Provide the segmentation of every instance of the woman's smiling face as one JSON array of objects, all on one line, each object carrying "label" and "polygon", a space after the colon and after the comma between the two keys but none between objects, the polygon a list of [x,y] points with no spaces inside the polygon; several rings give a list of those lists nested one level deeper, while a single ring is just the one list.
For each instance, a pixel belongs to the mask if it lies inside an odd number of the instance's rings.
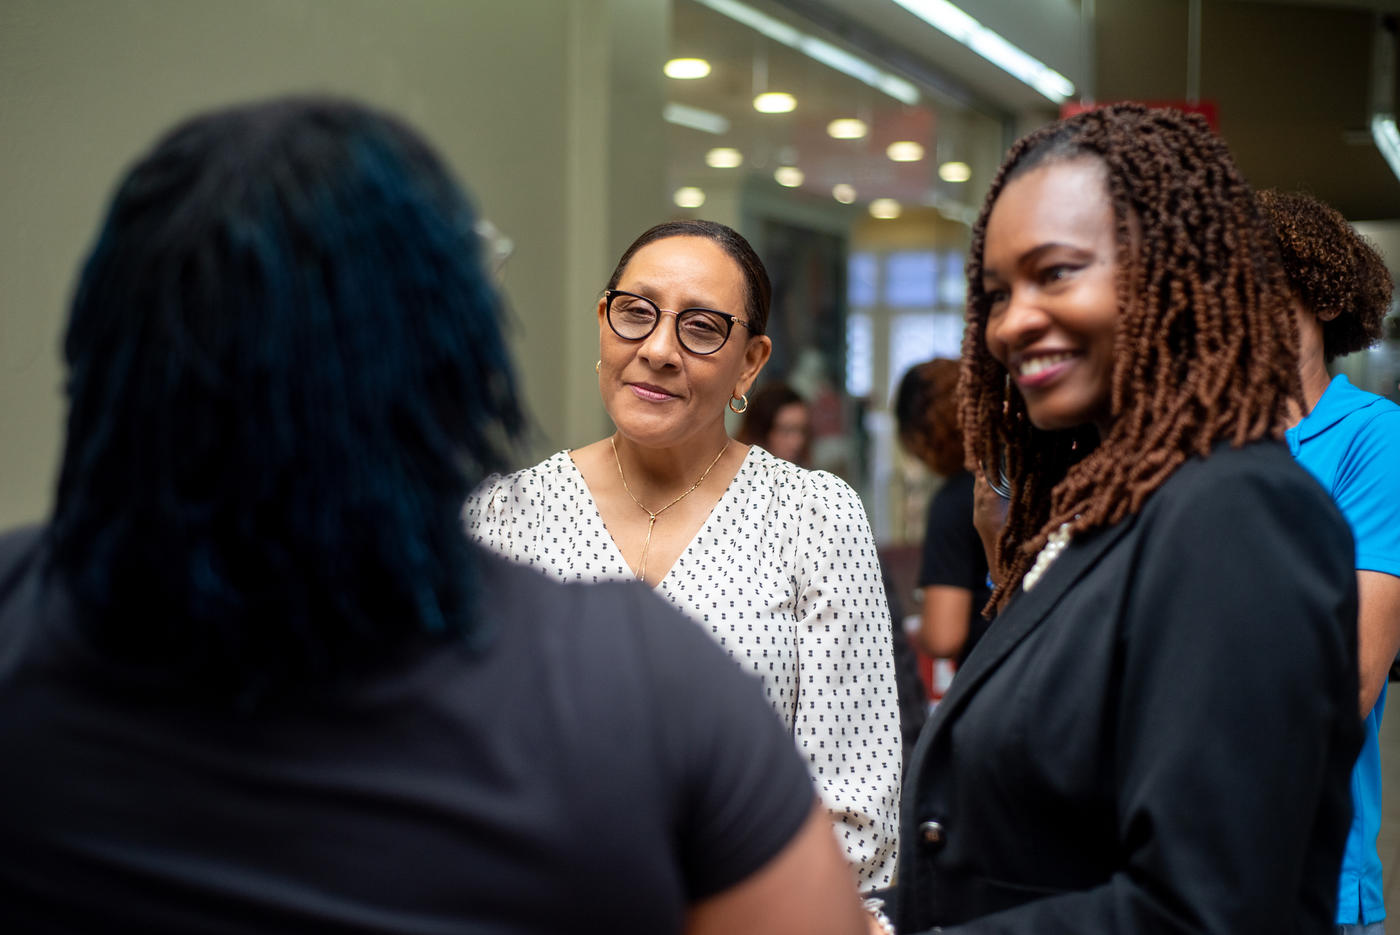
[{"label": "woman's smiling face", "polygon": [[1112,424],[1111,397],[1117,326],[1121,314],[1117,289],[1118,257],[1115,219],[1102,163],[1090,156],[1036,166],[1005,184],[987,220],[982,257],[982,284],[986,305],[985,344],[990,354],[1006,368],[1025,400],[1031,423],[1043,430],[1059,430],[1094,422],[1102,436]]},{"label": "woman's smiling face", "polygon": [[[601,361],[598,380],[606,410],[624,436],[647,447],[672,447],[714,431],[722,432],[724,412],[732,394],[746,392],[768,356],[769,338],[762,336],[753,337],[745,326],[736,322],[725,344],[713,354],[698,355],[683,349],[677,338],[674,315],[664,314],[650,335],[636,342],[619,337],[607,324],[605,301],[598,302]],[[662,309],[675,311],[698,307],[734,314],[740,321],[747,321],[745,279],[740,266],[718,244],[700,236],[674,236],[651,242],[634,253],[618,281],[617,289],[646,297]]]}]

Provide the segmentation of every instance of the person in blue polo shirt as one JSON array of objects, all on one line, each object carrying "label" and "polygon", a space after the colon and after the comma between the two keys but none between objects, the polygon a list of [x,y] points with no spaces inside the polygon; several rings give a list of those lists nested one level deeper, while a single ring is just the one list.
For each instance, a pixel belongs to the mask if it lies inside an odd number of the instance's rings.
[{"label": "person in blue polo shirt", "polygon": [[1342,373],[1329,379],[1326,365],[1338,356],[1366,348],[1378,340],[1391,295],[1392,281],[1380,256],[1336,210],[1305,194],[1263,191],[1256,198],[1273,226],[1296,303],[1304,409],[1286,435],[1291,452],[1329,491],[1350,524],[1355,540],[1359,598],[1358,647],[1360,670],[1360,712],[1365,722],[1365,741],[1352,775],[1353,819],[1340,873],[1336,932],[1375,935],[1384,931],[1383,873],[1375,844],[1381,820],[1381,783],[1377,732],[1385,704],[1387,674],[1400,649],[1400,407],[1383,397],[1355,388]]}]

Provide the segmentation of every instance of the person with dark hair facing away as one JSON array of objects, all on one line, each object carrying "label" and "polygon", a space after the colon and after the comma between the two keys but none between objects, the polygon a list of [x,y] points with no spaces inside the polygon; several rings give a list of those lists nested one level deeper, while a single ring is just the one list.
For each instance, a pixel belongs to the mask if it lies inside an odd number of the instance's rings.
[{"label": "person with dark hair facing away", "polygon": [[1299,383],[1288,292],[1269,233],[1225,145],[1199,116],[1118,103],[1038,129],[1012,147],[990,188],[972,234],[961,389],[964,441],[975,464],[1002,465],[1011,493],[994,569],[996,618],[926,726],[908,776],[902,821],[898,931],[957,933],[1206,933],[1327,932],[1332,922],[1349,806],[1348,776],[1361,740],[1356,708],[1355,582],[1348,526],[1326,493],[1290,456],[1281,439]]},{"label": "person with dark hair facing away", "polygon": [[810,461],[811,423],[810,408],[806,400],[786,383],[767,383],[755,392],[749,403],[737,436],[739,442],[752,446],[760,446],[775,456],[806,468]]},{"label": "person with dark hair facing away", "polygon": [[599,330],[598,384],[615,432],[579,449],[561,451],[531,468],[488,480],[474,494],[464,516],[473,537],[494,550],[563,581],[641,580],[688,616],[763,681],[767,697],[792,734],[837,825],[837,834],[865,892],[890,885],[895,862],[901,760],[897,695],[891,655],[890,622],[876,549],[863,506],[848,484],[827,472],[806,470],[728,436],[725,409],[740,414],[772,348],[766,329],[772,291],[764,265],[747,240],[723,223],[681,219],[650,227],[625,250],[592,308]]},{"label": "person with dark hair facing away", "polygon": [[1336,357],[1365,349],[1378,341],[1392,294],[1391,278],[1380,256],[1335,209],[1306,194],[1262,191],[1256,201],[1273,228],[1295,301],[1303,400],[1286,435],[1291,452],[1329,491],[1349,523],[1356,543],[1360,709],[1366,737],[1351,778],[1353,813],[1341,870],[1336,921],[1339,932],[1378,935],[1384,930],[1384,875],[1376,844],[1381,822],[1381,773],[1378,732],[1385,705],[1387,677],[1400,649],[1400,432],[1400,405],[1352,386],[1343,373],[1329,379],[1327,367]]},{"label": "person with dark hair facing away", "polygon": [[899,439],[906,450],[944,480],[929,502],[918,583],[924,592],[917,638],[922,649],[930,657],[954,659],[960,666],[989,624],[981,614],[990,597],[987,557],[973,522],[974,475],[965,469],[961,430],[958,421],[958,360],[935,359],[911,367],[901,380],[895,395],[895,413]]},{"label": "person with dark hair facing away", "polygon": [[864,932],[866,916],[803,766],[753,681],[680,615],[636,585],[563,586],[483,553],[464,536],[459,510],[473,482],[506,458],[522,421],[501,330],[500,301],[483,266],[482,224],[427,144],[393,118],[344,101],[290,98],[199,115],[171,131],[125,175],[78,283],[64,344],[70,409],[56,504],[48,526],[0,537],[0,842],[0,914],[5,932],[298,933],[560,932]]}]

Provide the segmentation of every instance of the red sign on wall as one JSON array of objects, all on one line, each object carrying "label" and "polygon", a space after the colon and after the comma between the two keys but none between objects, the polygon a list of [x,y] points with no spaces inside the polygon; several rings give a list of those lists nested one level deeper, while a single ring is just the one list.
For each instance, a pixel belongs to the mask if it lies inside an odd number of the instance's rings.
[{"label": "red sign on wall", "polygon": [[[1210,100],[1203,100],[1192,103],[1184,100],[1149,100],[1139,102],[1149,107],[1164,108],[1171,108],[1188,113],[1198,114],[1205,118],[1212,130],[1219,132],[1217,103]],[[1064,118],[1076,115],[1116,101],[1099,101],[1091,104],[1068,102],[1061,105],[1059,117]]]}]

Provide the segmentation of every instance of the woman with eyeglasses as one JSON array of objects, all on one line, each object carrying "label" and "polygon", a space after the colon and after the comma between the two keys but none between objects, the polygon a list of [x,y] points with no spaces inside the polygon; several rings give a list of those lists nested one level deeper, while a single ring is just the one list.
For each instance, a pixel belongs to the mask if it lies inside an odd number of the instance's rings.
[{"label": "woman with eyeglasses", "polygon": [[474,536],[497,551],[564,581],[641,580],[696,621],[738,660],[762,677],[768,699],[792,733],[838,826],[837,834],[866,891],[890,885],[894,863],[900,765],[897,698],[891,659],[888,614],[875,546],[861,502],[848,484],[825,472],[809,471],[728,436],[725,411],[741,412],[772,347],[766,328],[772,288],[762,262],[744,237],[720,223],[684,220],[653,226],[625,250],[596,305],[601,353],[596,367],[603,402],[617,430],[594,444],[558,453],[526,471],[489,479],[474,494],[465,514]]}]

